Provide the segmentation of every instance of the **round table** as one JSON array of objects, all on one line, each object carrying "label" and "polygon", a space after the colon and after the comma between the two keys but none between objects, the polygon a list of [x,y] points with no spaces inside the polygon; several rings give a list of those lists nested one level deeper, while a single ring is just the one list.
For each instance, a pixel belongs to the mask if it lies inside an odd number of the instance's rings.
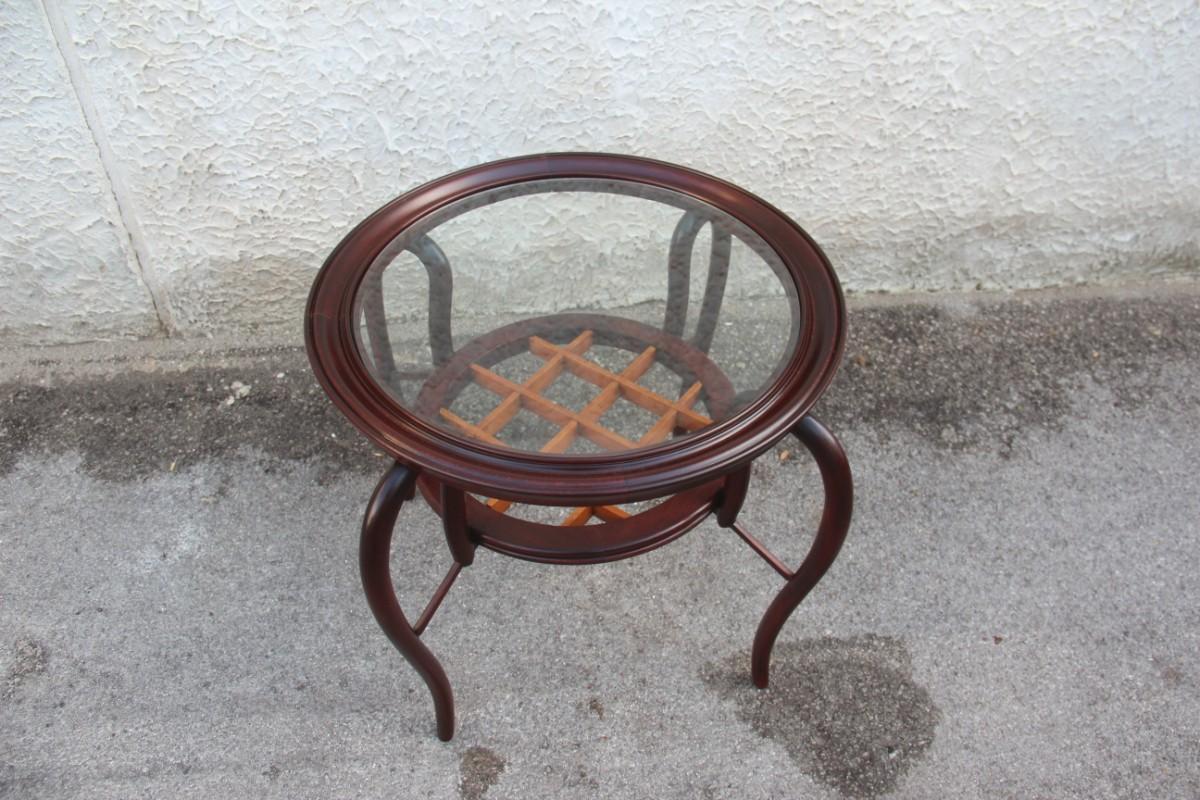
[{"label": "round table", "polygon": [[[739,535],[787,580],[759,623],[752,648],[751,675],[756,686],[766,687],[771,650],[782,625],[835,559],[850,523],[853,487],[847,458],[838,440],[808,413],[835,373],[844,344],[845,308],[835,272],[814,241],[780,211],[734,185],[680,166],[629,156],[566,153],[522,157],[476,166],[432,181],[391,201],[361,223],[335,247],[314,281],[306,313],[306,342],[313,371],[332,401],[360,431],[394,459],[369,502],[362,528],[359,562],[368,603],[388,637],[423,678],[433,695],[439,738],[449,741],[454,729],[452,693],[445,671],[420,637],[456,578],[480,546],[517,558],[560,564],[598,563],[645,553],[680,537],[710,515]],[[791,433],[814,455],[824,483],[825,507],[812,547],[798,569],[791,570],[738,523],[754,459]],[[391,541],[398,510],[419,491],[441,519],[452,563],[431,601],[414,622],[401,610],[390,576]],[[709,250],[703,287],[691,281],[694,253]]]}]

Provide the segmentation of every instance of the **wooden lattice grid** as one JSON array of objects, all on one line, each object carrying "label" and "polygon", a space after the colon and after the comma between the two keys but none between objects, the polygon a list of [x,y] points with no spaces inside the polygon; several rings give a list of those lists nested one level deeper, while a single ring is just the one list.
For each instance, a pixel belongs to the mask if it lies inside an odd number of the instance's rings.
[{"label": "wooden lattice grid", "polygon": [[[466,434],[493,445],[508,446],[496,436],[523,408],[558,426],[558,431],[539,449],[544,453],[563,453],[580,435],[605,449],[615,451],[643,447],[663,440],[677,428],[692,431],[711,424],[712,420],[692,408],[703,390],[702,382],[694,382],[674,402],[637,382],[654,364],[656,349],[649,345],[618,374],[585,357],[595,340],[592,330],[584,330],[566,345],[557,345],[537,336],[529,338],[529,352],[543,359],[543,364],[522,384],[512,381],[477,363],[470,364],[471,376],[475,383],[500,397],[500,402],[479,422],[471,423],[444,407],[438,410],[444,419]],[[598,421],[620,398],[659,416],[652,426],[635,442],[605,427]],[[565,370],[601,389],[579,412],[551,400],[543,394]],[[574,508],[560,524],[564,526],[584,525],[594,516],[605,522],[629,517],[629,513],[616,505]],[[493,498],[486,503],[499,513],[511,508],[512,501]]]}]

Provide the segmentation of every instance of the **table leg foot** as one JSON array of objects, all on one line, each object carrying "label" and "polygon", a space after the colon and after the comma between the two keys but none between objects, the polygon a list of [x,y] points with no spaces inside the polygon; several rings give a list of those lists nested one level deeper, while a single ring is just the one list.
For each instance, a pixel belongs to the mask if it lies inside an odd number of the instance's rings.
[{"label": "table leg foot", "polygon": [[390,575],[391,540],[397,515],[405,501],[412,498],[417,473],[397,463],[381,479],[371,499],[363,522],[360,544],[360,570],[368,603],[377,621],[393,644],[424,680],[433,697],[439,740],[448,741],[453,737],[454,725],[453,697],[448,679],[440,663],[419,637],[400,607]]},{"label": "table leg foot", "polygon": [[853,506],[853,482],[847,457],[838,439],[813,417],[806,415],[792,432],[810,450],[818,465],[824,486],[825,500],[823,513],[814,542],[799,569],[795,571],[767,609],[756,631],[751,656],[751,673],[754,684],[759,688],[767,688],[771,653],[779,632],[794,610],[821,579],[835,559],[848,531]]}]

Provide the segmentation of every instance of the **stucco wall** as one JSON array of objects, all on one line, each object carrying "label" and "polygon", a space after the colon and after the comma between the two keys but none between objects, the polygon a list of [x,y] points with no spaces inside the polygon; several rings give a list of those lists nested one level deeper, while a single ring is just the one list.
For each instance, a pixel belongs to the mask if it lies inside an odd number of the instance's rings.
[{"label": "stucco wall", "polygon": [[548,3],[543,1],[390,3],[338,0],[301,3],[9,0],[0,11],[6,78],[0,97],[0,289],[5,295],[0,325],[9,337],[63,340],[169,330],[185,334],[296,328],[307,285],[329,249],[358,218],[405,189],[461,166],[528,152],[583,149],[637,153],[687,164],[740,183],[791,214],[824,245],[848,289],[861,291],[1025,287],[1200,272],[1200,187],[1200,7],[1193,1],[1020,0],[999,4],[919,0],[909,3]]},{"label": "stucco wall", "polygon": [[0,240],[0,335],[10,338],[65,340],[124,335],[147,335],[159,328],[158,322],[95,144],[67,75],[66,67],[36,0],[8,0],[0,15]]}]

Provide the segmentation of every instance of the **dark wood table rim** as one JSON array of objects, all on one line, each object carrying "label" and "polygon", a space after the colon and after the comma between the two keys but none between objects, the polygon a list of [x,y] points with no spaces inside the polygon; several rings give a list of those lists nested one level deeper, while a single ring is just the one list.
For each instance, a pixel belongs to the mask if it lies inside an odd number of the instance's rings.
[{"label": "dark wood table rim", "polygon": [[[343,239],[322,266],[308,299],[305,333],[310,362],[321,385],[338,408],[371,440],[400,462],[415,465],[435,479],[472,491],[519,501],[557,505],[598,505],[659,497],[701,485],[745,465],[795,428],[832,379],[840,360],[845,322],[844,298],[831,266],[815,242],[785,215],[761,199],[729,183],[697,171],[649,159],[608,154],[566,153],[520,157],[472,167],[430,182],[391,201],[362,222]],[[754,231],[777,254],[795,283],[802,314],[802,333],[790,360],[758,398],[734,415],[690,436],[642,449],[594,455],[564,457],[500,448],[454,435],[401,406],[372,377],[358,348],[353,311],[356,293],[370,265],[396,235],[425,216],[462,198],[498,187],[554,177],[628,181],[680,192],[729,214]]]}]

